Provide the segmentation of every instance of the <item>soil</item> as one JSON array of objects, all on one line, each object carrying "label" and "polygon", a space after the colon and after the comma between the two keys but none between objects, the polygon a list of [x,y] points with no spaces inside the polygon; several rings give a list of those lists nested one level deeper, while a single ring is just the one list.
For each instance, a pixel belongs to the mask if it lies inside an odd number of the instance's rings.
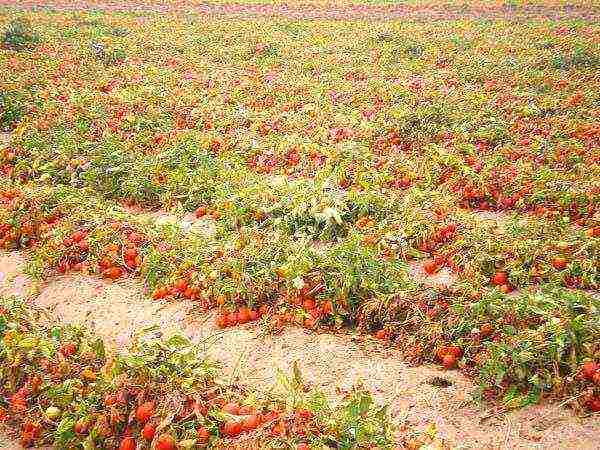
[{"label": "soil", "polygon": [[[388,403],[394,422],[400,426],[423,429],[434,423],[440,435],[454,445],[469,449],[595,449],[600,438],[600,424],[596,418],[578,418],[563,405],[542,404],[507,413],[491,410],[489,406],[479,405],[471,398],[476,386],[458,371],[442,371],[438,367],[427,365],[413,367],[404,362],[394,350],[386,348],[375,341],[346,332],[337,334],[308,332],[297,328],[287,328],[279,335],[263,335],[259,325],[247,325],[224,330],[217,329],[214,324],[214,312],[199,311],[192,302],[157,302],[144,297],[141,284],[129,279],[116,282],[108,282],[92,276],[70,275],[55,279],[40,287],[39,296],[29,296],[31,303],[47,309],[61,322],[84,324],[106,339],[112,348],[126,348],[132,337],[145,328],[156,326],[155,332],[168,336],[180,332],[196,342],[203,342],[209,355],[222,362],[225,374],[248,385],[262,390],[275,388],[278,369],[288,374],[296,361],[305,380],[334,400],[341,398],[344,392],[359,382],[372,391],[379,402]],[[0,294],[27,295],[30,282],[22,273],[24,257],[16,252],[0,254]],[[436,387],[435,376],[447,380],[448,387]],[[0,448],[13,448],[3,443]]]}]

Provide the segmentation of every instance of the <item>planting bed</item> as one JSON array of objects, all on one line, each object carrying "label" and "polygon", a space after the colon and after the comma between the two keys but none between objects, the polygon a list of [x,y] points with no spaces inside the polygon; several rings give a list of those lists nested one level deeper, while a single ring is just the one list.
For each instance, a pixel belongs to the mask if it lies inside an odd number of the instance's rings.
[{"label": "planting bed", "polygon": [[[83,2],[55,10],[1,9],[0,92],[0,248],[13,253],[2,256],[4,278],[0,293],[8,306],[16,295],[27,303],[4,310],[2,357],[17,363],[1,372],[5,420],[20,431],[24,442],[68,447],[84,442],[113,447],[143,444],[143,421],[125,415],[150,400],[160,428],[184,444],[250,448],[249,433],[240,435],[222,403],[233,399],[256,407],[257,435],[276,448],[328,445],[335,448],[394,447],[427,422],[441,422],[441,434],[455,444],[493,446],[499,429],[479,437],[483,424],[469,432],[469,422],[484,418],[473,407],[474,398],[496,412],[559,401],[517,434],[504,430],[512,445],[559,446],[554,430],[579,435],[583,448],[599,436],[593,421],[600,409],[600,92],[600,30],[593,6],[578,2],[573,9],[542,1],[503,8],[494,2],[470,2],[437,21],[425,20],[421,8],[444,12],[443,2],[411,3],[406,10],[324,4],[318,19],[294,21],[284,12],[241,17],[225,8],[207,16],[193,2],[164,3],[165,15],[153,14],[153,2],[140,3],[134,12],[114,11],[114,3]],[[264,399],[280,368],[291,372],[294,359],[333,403],[331,407],[303,397],[299,382]],[[97,430],[108,406],[99,400],[120,386],[128,392],[106,437]],[[173,389],[179,401],[199,395],[207,408],[193,417],[169,414],[174,402],[165,389]],[[155,322],[163,335],[184,334],[172,349],[153,338],[140,344],[133,336]],[[105,374],[114,359],[81,350],[99,337],[119,354],[115,369]],[[202,366],[202,384],[182,384],[181,372]],[[559,415],[561,424],[537,437],[531,427]],[[190,355],[181,368],[160,366],[162,360],[183,352]],[[67,368],[58,376],[44,359],[59,352]],[[81,406],[68,407],[58,392],[66,382]],[[391,431],[388,411],[375,414],[370,398],[392,405]],[[151,367],[150,375],[131,363],[128,347]],[[445,397],[445,407],[432,401],[429,421],[422,395]],[[370,392],[359,390],[344,403],[341,399],[361,377]],[[57,320],[85,325],[86,331],[49,326]],[[418,387],[436,377],[435,384],[451,378],[454,388]],[[224,362],[223,372],[215,374],[207,357]],[[465,410],[451,423],[444,407]],[[55,418],[39,416],[54,405],[61,410]],[[148,390],[133,388],[141,377],[148,378]],[[47,378],[32,380],[31,373],[42,371]],[[88,427],[77,432],[74,427],[83,419]],[[100,378],[85,379],[84,367]],[[564,406],[571,407],[571,419],[563,418]]]}]

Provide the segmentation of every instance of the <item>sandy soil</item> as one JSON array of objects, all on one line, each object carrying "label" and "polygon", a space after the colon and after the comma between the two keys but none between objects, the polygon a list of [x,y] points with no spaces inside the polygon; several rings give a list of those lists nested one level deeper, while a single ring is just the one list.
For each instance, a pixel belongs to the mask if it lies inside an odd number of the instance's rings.
[{"label": "sandy soil", "polygon": [[[263,336],[258,325],[249,325],[221,331],[214,327],[214,313],[201,312],[190,302],[155,302],[143,296],[140,284],[132,280],[111,283],[89,276],[65,276],[49,282],[33,302],[52,311],[60,321],[87,324],[116,347],[126,347],[133,334],[145,327],[157,325],[157,331],[167,335],[180,332],[199,342],[205,342],[209,354],[223,363],[225,373],[259,389],[273,388],[278,368],[288,372],[296,360],[305,379],[333,399],[359,381],[371,389],[378,400],[390,404],[392,417],[397,424],[423,428],[432,422],[437,425],[440,435],[461,448],[478,449],[539,449],[596,448],[600,437],[600,423],[595,419],[580,419],[560,405],[540,405],[509,413],[494,412],[471,401],[472,383],[457,371],[444,372],[433,366],[412,367],[403,362],[394,351],[368,339],[346,334],[311,333],[301,329],[290,328],[276,336]],[[24,259],[17,253],[0,253],[0,292],[22,294],[23,290],[15,280],[27,280],[20,273]],[[445,378],[453,384],[445,389],[427,383],[434,375]]]}]

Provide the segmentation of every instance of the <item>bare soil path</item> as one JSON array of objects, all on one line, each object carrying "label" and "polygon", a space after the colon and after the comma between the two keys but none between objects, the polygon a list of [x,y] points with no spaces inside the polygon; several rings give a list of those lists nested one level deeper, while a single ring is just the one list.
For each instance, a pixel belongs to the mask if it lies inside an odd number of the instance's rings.
[{"label": "bare soil path", "polygon": [[[440,435],[461,448],[478,449],[594,449],[600,440],[600,424],[595,418],[581,419],[561,405],[540,405],[508,413],[496,412],[473,402],[471,396],[475,386],[457,371],[444,372],[433,366],[410,367],[395,352],[367,339],[349,334],[329,334],[309,333],[302,329],[288,328],[278,336],[263,335],[255,324],[221,331],[215,327],[213,314],[197,310],[190,302],[155,302],[143,296],[141,285],[131,279],[113,283],[89,276],[76,275],[58,278],[40,287],[39,295],[29,297],[34,304],[45,307],[61,322],[84,324],[103,336],[114,348],[127,346],[132,336],[144,328],[156,325],[156,331],[166,335],[181,333],[198,342],[205,342],[209,354],[222,362],[225,373],[259,389],[269,389],[274,386],[278,369],[288,372],[296,360],[305,379],[333,399],[359,381],[372,390],[379,401],[389,403],[394,421],[399,425],[423,428],[433,423],[437,426]],[[18,253],[1,253],[0,258],[0,294],[29,295],[32,285],[23,272],[24,257]],[[443,377],[452,384],[446,388],[434,387],[428,382],[435,376]],[[0,444],[1,448],[12,448],[5,444]]]},{"label": "bare soil path", "polygon": [[409,5],[401,3],[394,5],[336,5],[326,6],[304,5],[300,2],[290,2],[290,5],[282,4],[251,4],[225,3],[213,4],[190,0],[174,2],[160,2],[156,0],[137,1],[103,0],[0,0],[0,6],[25,9],[44,8],[66,11],[87,10],[91,9],[98,10],[143,13],[194,13],[204,15],[250,17],[283,17],[293,19],[322,19],[339,20],[358,19],[381,20],[396,19],[419,20],[450,20],[464,18],[507,19],[527,20],[536,18],[547,19],[573,19],[596,20],[600,19],[600,5],[592,1],[587,6],[585,2],[579,2],[575,5],[564,4],[557,6],[526,5],[515,7],[502,2],[492,4],[467,6],[449,6],[443,2],[438,5]]}]

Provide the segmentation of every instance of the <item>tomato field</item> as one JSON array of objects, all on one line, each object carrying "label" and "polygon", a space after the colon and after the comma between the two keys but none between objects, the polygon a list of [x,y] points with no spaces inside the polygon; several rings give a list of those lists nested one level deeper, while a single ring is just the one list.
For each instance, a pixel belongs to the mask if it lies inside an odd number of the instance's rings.
[{"label": "tomato field", "polygon": [[[388,1],[240,2],[232,8],[222,2],[141,2],[128,9],[115,2],[10,2],[0,2],[0,132],[0,249],[26,255],[28,276],[40,283],[70,274],[88,274],[118,283],[131,277],[143,284],[146,302],[192,302],[203,311],[214,312],[215,329],[256,326],[274,335],[287,327],[302,327],[311,333],[348,331],[371,337],[414,364],[433,363],[447,370],[459,370],[476,382],[478,401],[511,409],[545,401],[568,402],[575,415],[598,417],[600,398],[600,5],[593,2],[523,1],[406,2],[392,7]],[[218,368],[186,337],[135,342],[129,353],[111,356],[98,336],[77,326],[51,326],[29,302],[5,296],[0,309],[2,420],[19,433],[22,445],[53,445],[57,448],[418,448],[434,438],[394,431],[385,408],[376,405],[368,392],[357,388],[337,404],[305,391],[300,370],[283,379],[288,394],[276,398],[221,380]]]}]

